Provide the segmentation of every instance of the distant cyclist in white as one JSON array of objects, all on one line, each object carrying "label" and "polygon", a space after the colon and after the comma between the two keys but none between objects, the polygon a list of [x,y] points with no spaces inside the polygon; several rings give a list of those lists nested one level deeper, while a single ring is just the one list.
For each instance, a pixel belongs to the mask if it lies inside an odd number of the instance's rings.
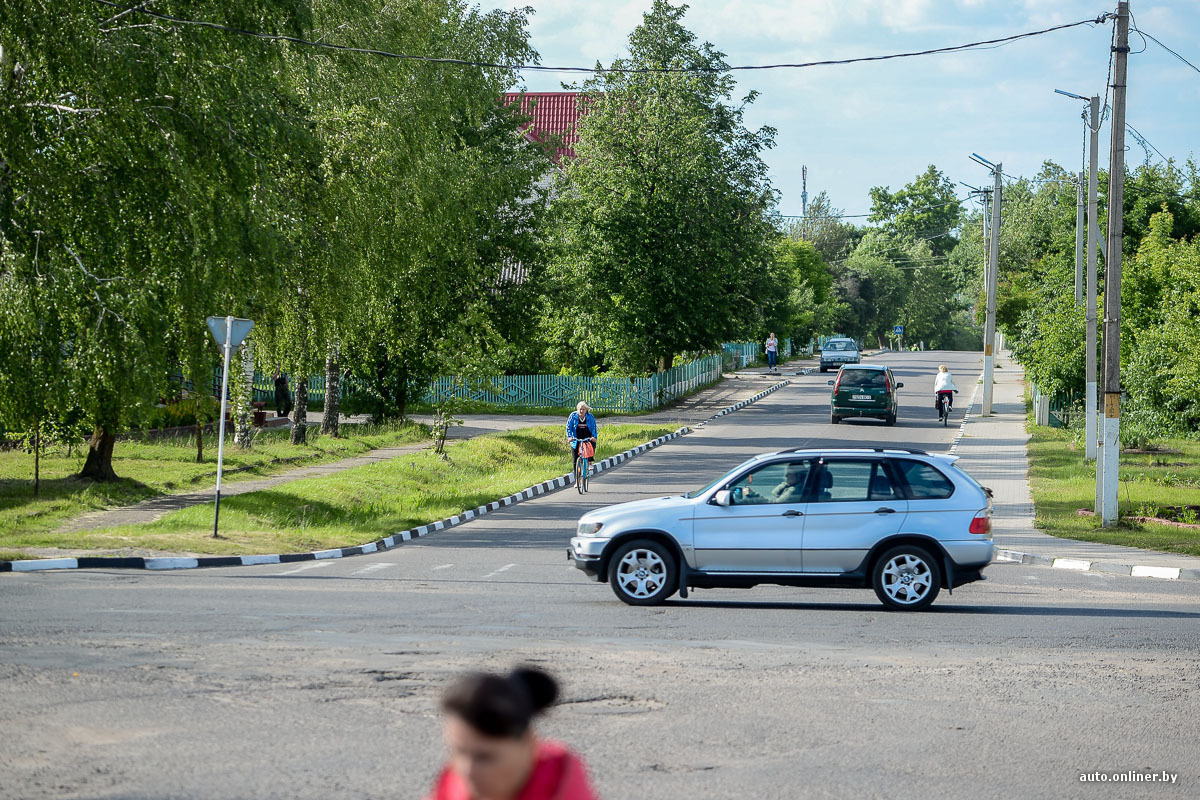
[{"label": "distant cyclist in white", "polygon": [[945,364],[939,366],[939,371],[936,377],[934,390],[935,396],[935,410],[941,411],[939,402],[944,393],[947,400],[948,411],[952,410],[953,406],[953,395],[959,391],[956,386],[953,377]]}]

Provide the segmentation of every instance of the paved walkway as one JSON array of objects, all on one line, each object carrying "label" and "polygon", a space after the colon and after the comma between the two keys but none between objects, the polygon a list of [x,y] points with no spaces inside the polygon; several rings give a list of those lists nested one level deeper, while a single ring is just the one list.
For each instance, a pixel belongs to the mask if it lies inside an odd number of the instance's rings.
[{"label": "paved walkway", "polygon": [[[146,500],[133,505],[87,513],[75,518],[61,528],[62,532],[69,532],[151,522],[170,512],[195,505],[214,502],[215,485],[202,491],[167,495]],[[281,484],[306,478],[323,476],[353,468],[391,459],[430,447],[429,443],[375,449],[362,455],[323,464],[299,468],[266,478],[222,484],[222,497],[228,497],[272,488]]]},{"label": "paved walkway", "polygon": [[[645,424],[665,423],[683,425],[704,421],[717,412],[757,393],[782,379],[764,369],[747,370],[730,376],[718,384],[695,394],[668,409],[638,416],[614,416],[602,418],[601,425],[626,422]],[[156,497],[128,506],[86,513],[73,519],[59,529],[64,532],[80,531],[151,522],[173,511],[192,506],[213,502],[214,486],[199,491]],[[397,457],[427,448],[431,443],[377,449],[361,455],[324,464],[293,469],[271,477],[223,484],[222,496],[227,497],[273,488],[282,484],[306,478],[323,476]],[[547,415],[463,415],[464,425],[451,428],[448,438],[461,439],[532,426],[563,423],[559,417]],[[427,424],[432,423],[432,417],[417,415],[411,419]],[[310,424],[320,424],[320,412],[308,415]],[[784,371],[791,369],[792,373],[801,368],[785,366]]]},{"label": "paved walkway", "polygon": [[[964,467],[983,484],[994,490],[994,537],[997,548],[1023,554],[1026,558],[1001,553],[998,560],[1021,560],[1049,565],[1049,559],[1064,559],[1054,566],[1131,575],[1133,566],[1187,570],[1178,577],[1200,577],[1200,558],[1177,554],[1055,537],[1038,531],[1034,526],[1034,508],[1028,478],[1027,439],[1023,368],[1002,353],[998,363],[993,400],[993,416],[986,418],[975,416],[981,409],[981,393],[971,408],[971,417],[957,451]],[[1155,569],[1143,570],[1139,574],[1155,575]]]}]

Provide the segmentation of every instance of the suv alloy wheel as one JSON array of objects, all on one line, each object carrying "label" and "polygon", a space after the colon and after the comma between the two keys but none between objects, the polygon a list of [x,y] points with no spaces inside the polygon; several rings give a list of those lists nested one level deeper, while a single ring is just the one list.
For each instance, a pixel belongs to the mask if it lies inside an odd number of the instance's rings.
[{"label": "suv alloy wheel", "polygon": [[678,567],[674,556],[667,547],[655,541],[644,539],[639,539],[621,545],[613,555],[609,565],[610,581],[613,590],[619,599],[630,605],[658,605],[675,593],[678,587]]},{"label": "suv alloy wheel", "polygon": [[941,571],[937,561],[925,548],[915,545],[904,544],[889,549],[878,558],[872,571],[872,584],[879,600],[889,609],[913,611],[924,610],[932,604],[940,592]]}]

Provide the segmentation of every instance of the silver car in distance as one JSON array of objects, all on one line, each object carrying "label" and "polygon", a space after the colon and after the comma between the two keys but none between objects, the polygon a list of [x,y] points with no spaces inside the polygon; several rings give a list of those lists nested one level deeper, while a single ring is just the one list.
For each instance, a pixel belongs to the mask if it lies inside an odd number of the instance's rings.
[{"label": "silver car in distance", "polygon": [[941,591],[983,579],[982,571],[993,557],[991,493],[956,464],[956,457],[917,450],[876,448],[872,449],[785,450],[754,457],[703,488],[683,495],[625,503],[589,512],[581,518],[567,551],[575,566],[599,582],[608,581],[617,597],[631,605],[657,605],[677,593],[686,598],[690,588],[752,587],[761,584],[814,587],[872,588],[886,608],[923,611]]}]

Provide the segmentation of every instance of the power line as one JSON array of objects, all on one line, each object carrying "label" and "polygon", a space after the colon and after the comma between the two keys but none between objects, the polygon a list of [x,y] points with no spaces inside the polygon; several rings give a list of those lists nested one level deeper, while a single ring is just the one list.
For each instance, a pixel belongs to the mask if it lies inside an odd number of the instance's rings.
[{"label": "power line", "polygon": [[1198,67],[1183,56],[1163,43],[1152,35],[1143,31],[1139,28],[1135,27],[1135,31],[1154,42],[1171,54],[1184,64],[1190,67],[1200,74],[1200,67]]},{"label": "power line", "polygon": [[[778,214],[773,216],[783,219],[808,220],[843,219],[854,218],[863,218],[874,216],[874,212],[869,213],[857,214],[837,214],[817,216],[790,215]],[[960,205],[967,200],[965,198],[953,201],[911,209],[903,209],[898,213],[913,213],[940,208],[952,205]]]},{"label": "power line", "polygon": [[863,57],[795,63],[709,67],[605,68],[570,66],[553,67],[534,64],[504,64],[466,59],[405,54],[370,48],[364,48],[307,40],[291,36],[251,31],[214,22],[173,16],[138,6],[125,6],[109,0],[94,0],[98,3],[128,13],[140,14],[176,24],[198,26],[270,41],[283,41],[304,46],[418,62],[522,71],[577,73],[721,73],[733,71],[792,69],[860,63],[956,52],[1016,41],[1083,25],[1100,25],[1116,15],[1106,12],[1093,18],[995,39],[925,50]]},{"label": "power line", "polygon": [[1149,150],[1153,150],[1164,161],[1169,161],[1152,143],[1131,125],[1126,122],[1126,128],[1132,133],[1134,137],[1146,152],[1149,161]]}]

